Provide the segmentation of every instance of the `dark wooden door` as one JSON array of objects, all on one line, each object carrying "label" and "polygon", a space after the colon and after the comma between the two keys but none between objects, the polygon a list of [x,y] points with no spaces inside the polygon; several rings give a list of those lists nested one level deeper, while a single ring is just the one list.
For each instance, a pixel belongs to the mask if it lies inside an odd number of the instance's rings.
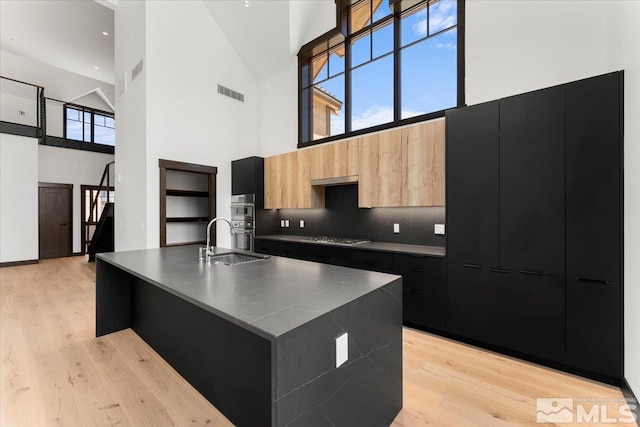
[{"label": "dark wooden door", "polygon": [[447,254],[449,263],[458,265],[471,264],[492,267],[499,267],[499,101],[494,101],[483,104],[448,111],[446,115],[447,201]]},{"label": "dark wooden door", "polygon": [[72,253],[72,185],[68,184],[57,184],[39,183],[39,258],[44,259],[70,256]]},{"label": "dark wooden door", "polygon": [[500,264],[503,269],[534,271],[549,275],[564,276],[565,269],[565,148],[564,87],[555,87],[500,100]]}]

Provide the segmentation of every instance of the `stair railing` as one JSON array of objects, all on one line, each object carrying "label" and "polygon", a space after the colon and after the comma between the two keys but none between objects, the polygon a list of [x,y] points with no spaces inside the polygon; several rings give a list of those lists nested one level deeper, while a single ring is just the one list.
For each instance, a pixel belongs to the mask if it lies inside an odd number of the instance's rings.
[{"label": "stair railing", "polygon": [[[93,218],[94,212],[98,213],[97,212],[97,208],[98,200],[102,191],[106,191],[107,195],[107,204],[111,199],[111,166],[115,164],[115,161],[111,161],[105,166],[99,186],[95,196],[92,201],[88,217],[89,219],[85,232],[88,236],[90,224]],[[96,218],[96,221],[100,218]]]}]

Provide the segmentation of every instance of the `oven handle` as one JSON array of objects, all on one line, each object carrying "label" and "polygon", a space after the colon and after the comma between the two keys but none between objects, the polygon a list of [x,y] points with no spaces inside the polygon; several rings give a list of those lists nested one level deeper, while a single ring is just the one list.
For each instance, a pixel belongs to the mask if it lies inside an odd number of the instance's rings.
[{"label": "oven handle", "polygon": [[231,203],[231,207],[254,207],[254,203]]},{"label": "oven handle", "polygon": [[242,229],[234,228],[234,233],[239,234],[253,234],[254,232],[254,230],[252,229]]}]

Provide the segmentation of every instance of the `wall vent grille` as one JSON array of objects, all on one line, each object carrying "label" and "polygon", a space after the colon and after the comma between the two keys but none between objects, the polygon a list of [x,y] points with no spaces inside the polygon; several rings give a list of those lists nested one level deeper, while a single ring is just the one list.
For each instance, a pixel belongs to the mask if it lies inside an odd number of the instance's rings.
[{"label": "wall vent grille", "polygon": [[134,68],[133,67],[132,74],[132,81],[138,76],[143,69],[143,62],[142,58]]},{"label": "wall vent grille", "polygon": [[228,88],[218,84],[218,93],[228,97],[232,98],[241,102],[244,102],[244,94],[241,93]]}]

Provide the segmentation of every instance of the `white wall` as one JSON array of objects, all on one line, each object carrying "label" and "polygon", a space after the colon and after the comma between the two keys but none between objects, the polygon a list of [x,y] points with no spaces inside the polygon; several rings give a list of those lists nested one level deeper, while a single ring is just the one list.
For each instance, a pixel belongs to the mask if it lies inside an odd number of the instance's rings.
[{"label": "white wall", "polygon": [[608,2],[607,18],[608,46],[612,67],[625,70],[625,122],[624,129],[625,145],[624,149],[625,187],[625,221],[624,225],[625,237],[624,253],[625,307],[625,376],[636,396],[640,396],[640,312],[637,308],[640,304],[640,170],[638,166],[640,162],[640,90],[640,27],[638,23],[640,16],[640,2],[628,1]]},{"label": "white wall", "polygon": [[486,0],[466,2],[466,35],[465,39],[466,59],[466,103],[470,105],[576,80],[612,71],[607,62],[607,51],[605,31],[605,17],[608,1],[586,1],[578,3],[572,0],[550,2],[542,0],[532,1],[522,0],[516,1]]},{"label": "white wall", "polygon": [[38,139],[6,134],[0,134],[0,263],[20,261],[37,260],[39,256],[38,245]]},{"label": "white wall", "polygon": [[[115,211],[115,251],[146,248],[146,232],[145,227],[147,207],[146,158],[147,135],[146,130],[147,110],[146,69],[145,48],[146,44],[145,25],[146,3],[141,1],[120,2],[114,13],[115,25],[115,55],[116,81],[120,80],[126,73],[127,93],[115,102],[117,119],[116,132],[117,147],[115,157],[115,172],[122,180],[116,182]],[[144,69],[132,82],[131,71],[140,60],[144,60]]]},{"label": "white wall", "polygon": [[67,184],[73,184],[73,190],[72,194],[73,200],[73,252],[81,252],[81,242],[82,236],[80,228],[81,224],[81,185],[98,185],[106,164],[114,160],[114,155],[40,145],[37,150],[38,162],[37,166],[38,172],[38,181],[43,182]]},{"label": "white wall", "polygon": [[[257,123],[258,95],[257,84],[201,2],[163,1],[147,3],[146,35],[147,83],[147,247],[157,247],[159,243],[159,181],[158,158],[214,166],[218,167],[217,184],[217,215],[226,217],[230,216],[231,161],[257,153]],[[218,83],[245,94],[245,102],[242,103],[217,93]],[[230,248],[231,242],[228,227],[222,223],[218,223],[218,245]]]},{"label": "white wall", "polygon": [[[69,101],[88,92],[97,88],[101,89],[113,105],[114,101],[114,85],[64,70],[18,55],[5,51],[0,51],[0,75],[45,87],[45,96],[63,101]],[[96,99],[83,99],[81,105],[104,110],[106,105],[101,101]]]}]

